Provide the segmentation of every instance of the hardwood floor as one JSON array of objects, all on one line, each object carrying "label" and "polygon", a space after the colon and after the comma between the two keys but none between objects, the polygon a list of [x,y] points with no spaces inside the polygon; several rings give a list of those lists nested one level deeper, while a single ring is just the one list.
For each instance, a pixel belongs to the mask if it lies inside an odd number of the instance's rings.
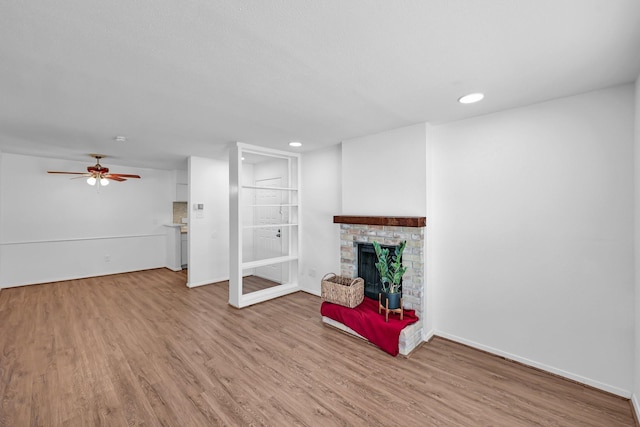
[{"label": "hardwood floor", "polygon": [[128,425],[165,426],[257,425],[358,426],[531,426],[634,426],[629,401],[436,337],[408,358],[393,358],[373,346],[321,324],[318,298],[301,292],[240,310],[229,307],[226,283],[187,289],[185,273],[163,269],[2,290],[0,294],[0,426],[124,426]]},{"label": "hardwood floor", "polygon": [[246,294],[257,291],[280,285],[281,284],[267,279],[252,275],[243,278],[243,286],[242,288],[243,294]]}]

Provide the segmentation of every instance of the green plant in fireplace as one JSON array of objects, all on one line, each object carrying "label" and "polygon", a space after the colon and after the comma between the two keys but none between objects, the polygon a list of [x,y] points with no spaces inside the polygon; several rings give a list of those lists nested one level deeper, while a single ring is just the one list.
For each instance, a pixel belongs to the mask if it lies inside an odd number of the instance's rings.
[{"label": "green plant in fireplace", "polygon": [[378,242],[374,241],[373,244],[377,259],[375,265],[380,275],[381,279],[382,291],[386,293],[399,293],[400,291],[401,280],[408,267],[402,266],[402,254],[406,246],[406,241],[401,242],[398,246],[396,246],[393,254],[390,254],[389,248],[383,248]]}]

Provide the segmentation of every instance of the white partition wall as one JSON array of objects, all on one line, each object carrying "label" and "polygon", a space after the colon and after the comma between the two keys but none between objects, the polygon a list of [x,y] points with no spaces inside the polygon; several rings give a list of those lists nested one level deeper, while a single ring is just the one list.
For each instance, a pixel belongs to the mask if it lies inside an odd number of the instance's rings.
[{"label": "white partition wall", "polygon": [[300,211],[300,155],[238,143],[230,151],[229,162],[230,198],[230,269],[229,304],[239,308],[298,291],[301,216]]},{"label": "white partition wall", "polygon": [[634,205],[635,234],[634,245],[635,251],[634,256],[635,278],[635,323],[634,327],[635,335],[635,347],[634,368],[635,374],[634,389],[632,399],[637,419],[640,419],[640,75],[635,81],[635,100],[634,135],[634,188],[635,192]]},{"label": "white partition wall", "polygon": [[216,283],[227,280],[229,276],[229,257],[228,250],[229,246],[228,165],[226,161],[201,157],[191,156],[188,160],[189,179],[188,234],[188,287],[194,287]]}]

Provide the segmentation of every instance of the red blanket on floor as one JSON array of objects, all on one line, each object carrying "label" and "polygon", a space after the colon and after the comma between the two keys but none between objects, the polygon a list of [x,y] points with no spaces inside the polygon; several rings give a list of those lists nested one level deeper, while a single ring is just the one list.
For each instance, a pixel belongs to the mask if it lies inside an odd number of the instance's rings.
[{"label": "red blanket on floor", "polygon": [[396,356],[399,352],[399,337],[401,330],[405,327],[418,321],[418,317],[415,314],[415,310],[404,310],[403,320],[400,320],[400,314],[389,313],[389,322],[385,323],[385,313],[378,314],[378,301],[365,297],[363,302],[355,308],[350,308],[326,302],[323,302],[321,306],[321,314],[347,326],[373,343],[391,355]]}]

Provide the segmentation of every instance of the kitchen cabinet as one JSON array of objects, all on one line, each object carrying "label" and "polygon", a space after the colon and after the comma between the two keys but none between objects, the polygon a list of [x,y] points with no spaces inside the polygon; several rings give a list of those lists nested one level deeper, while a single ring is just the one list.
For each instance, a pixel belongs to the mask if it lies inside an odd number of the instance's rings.
[{"label": "kitchen cabinet", "polygon": [[176,196],[175,200],[177,201],[181,201],[185,202],[188,201],[188,185],[186,184],[176,184]]},{"label": "kitchen cabinet", "polygon": [[182,268],[186,268],[188,265],[188,234],[186,233],[181,233],[181,260]]}]

